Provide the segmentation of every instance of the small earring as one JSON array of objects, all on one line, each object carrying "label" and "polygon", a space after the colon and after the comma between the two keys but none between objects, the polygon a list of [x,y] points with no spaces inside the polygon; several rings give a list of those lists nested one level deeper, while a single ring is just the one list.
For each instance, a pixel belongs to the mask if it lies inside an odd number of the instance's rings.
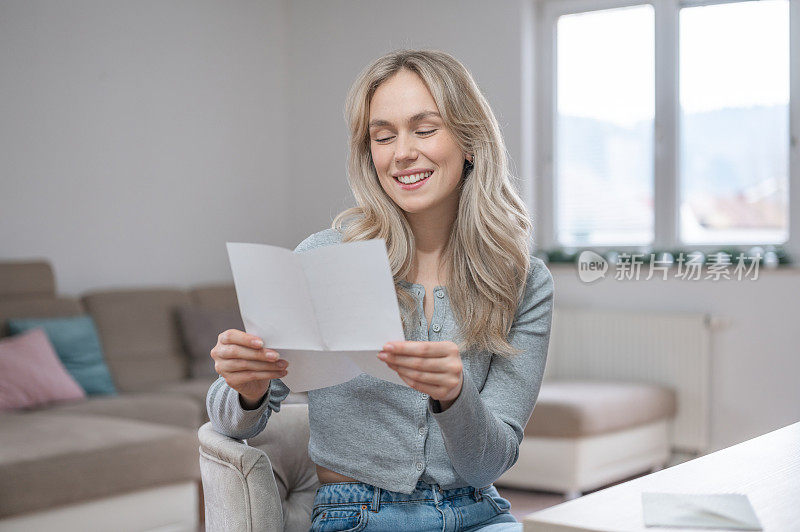
[{"label": "small earring", "polygon": [[474,168],[473,163],[467,159],[465,159],[464,167],[463,172],[463,177],[465,178],[469,176]]}]

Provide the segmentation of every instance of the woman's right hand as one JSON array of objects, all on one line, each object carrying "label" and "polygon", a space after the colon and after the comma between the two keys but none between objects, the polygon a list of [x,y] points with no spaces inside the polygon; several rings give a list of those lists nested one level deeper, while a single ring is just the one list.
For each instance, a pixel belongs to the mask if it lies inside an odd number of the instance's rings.
[{"label": "woman's right hand", "polygon": [[210,353],[215,362],[215,371],[224,378],[229,386],[236,391],[245,399],[252,403],[259,402],[269,388],[271,379],[284,377],[287,373],[288,361],[280,360],[277,352],[264,347],[260,338],[235,329],[229,329],[219,334],[217,343]]}]

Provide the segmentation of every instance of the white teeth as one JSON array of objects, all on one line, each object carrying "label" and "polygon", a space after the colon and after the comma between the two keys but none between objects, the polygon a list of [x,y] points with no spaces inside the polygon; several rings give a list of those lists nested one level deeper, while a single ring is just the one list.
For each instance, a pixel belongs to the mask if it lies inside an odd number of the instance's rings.
[{"label": "white teeth", "polygon": [[400,181],[405,184],[411,184],[421,180],[428,177],[433,173],[430,171],[406,176],[403,176],[396,178]]}]

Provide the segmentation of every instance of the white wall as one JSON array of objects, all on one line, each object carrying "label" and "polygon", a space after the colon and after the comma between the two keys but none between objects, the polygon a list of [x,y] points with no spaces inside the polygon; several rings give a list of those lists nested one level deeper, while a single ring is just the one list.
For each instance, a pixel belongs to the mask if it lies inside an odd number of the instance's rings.
[{"label": "white wall", "polygon": [[287,236],[287,179],[285,4],[279,0],[228,3],[215,1],[109,0],[4,0],[0,5],[0,187],[0,260],[44,257],[53,263],[59,292],[73,295],[93,288],[228,281],[231,274],[224,245],[227,240],[294,244]]},{"label": "white wall", "polygon": [[233,241],[263,242],[292,247],[310,233],[328,226],[337,212],[353,204],[346,178],[347,138],[343,113],[346,91],[359,70],[382,53],[398,47],[435,47],[450,52],[466,64],[489,99],[503,129],[513,161],[520,160],[520,0],[491,3],[479,1],[293,1],[274,0],[227,2],[77,0],[72,2],[7,0],[0,5],[0,118],[0,259],[48,258],[53,265],[59,292],[68,294],[113,287],[228,282],[231,278],[224,242]]}]

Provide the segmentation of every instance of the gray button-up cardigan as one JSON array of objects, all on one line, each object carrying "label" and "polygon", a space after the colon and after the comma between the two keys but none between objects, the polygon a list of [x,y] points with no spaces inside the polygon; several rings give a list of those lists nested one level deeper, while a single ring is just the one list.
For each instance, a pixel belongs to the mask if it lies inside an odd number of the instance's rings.
[{"label": "gray button-up cardigan", "polygon": [[[448,489],[467,486],[482,487],[492,483],[516,462],[524,428],[532,414],[544,372],[550,332],[553,291],[552,276],[543,262],[532,255],[523,300],[517,310],[508,341],[523,352],[515,357],[506,358],[484,351],[473,350],[462,353],[464,379],[460,395],[447,410],[440,412],[438,402],[409,387],[387,382],[364,373],[349,382],[308,392],[310,429],[309,454],[312,461],[331,470],[386,490],[411,493],[419,480]],[[253,410],[244,410],[238,393],[221,376],[209,389],[206,401],[211,424],[218,432],[237,439],[251,438],[266,428],[271,412],[277,411],[290,390],[279,380],[273,380],[263,402]],[[450,308],[446,287],[437,285],[434,290],[434,310],[430,329],[422,319],[407,340],[424,341],[456,341],[457,326]],[[325,229],[308,237],[297,246],[295,253],[341,242],[342,234],[333,229]],[[424,286],[403,281],[401,285],[413,295],[423,316]]]}]

